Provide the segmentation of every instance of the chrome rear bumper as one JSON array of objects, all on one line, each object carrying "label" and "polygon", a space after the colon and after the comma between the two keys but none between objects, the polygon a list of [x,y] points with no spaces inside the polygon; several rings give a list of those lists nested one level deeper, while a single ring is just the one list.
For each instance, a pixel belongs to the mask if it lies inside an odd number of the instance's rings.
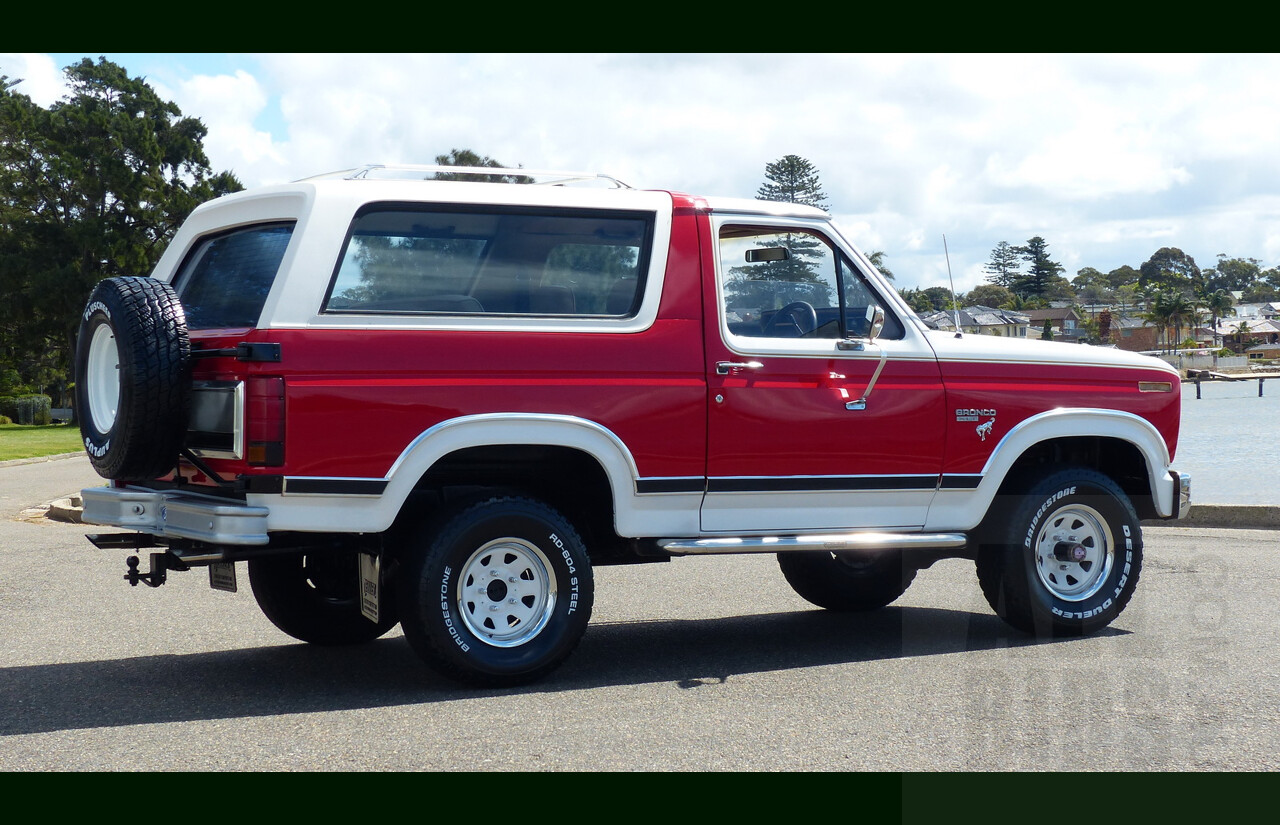
[{"label": "chrome rear bumper", "polygon": [[142,488],[102,488],[87,488],[81,492],[83,503],[82,520],[87,523],[131,529],[161,537],[189,539],[224,545],[264,545],[268,543],[267,508],[184,491],[159,491]]}]

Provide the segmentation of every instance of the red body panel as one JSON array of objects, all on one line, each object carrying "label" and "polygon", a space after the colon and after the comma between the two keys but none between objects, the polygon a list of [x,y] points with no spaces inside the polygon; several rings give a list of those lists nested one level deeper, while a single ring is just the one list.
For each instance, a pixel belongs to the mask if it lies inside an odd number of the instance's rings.
[{"label": "red body panel", "polygon": [[[946,409],[996,409],[992,430],[983,441],[974,437],[975,422],[957,421],[955,415],[947,416],[947,448],[944,473],[979,473],[1002,438],[1023,419],[1058,408],[1112,409],[1132,413],[1150,421],[1161,432],[1172,459],[1179,429],[1180,403],[1170,403],[1171,393],[1139,391],[1139,382],[1170,383],[1167,371],[1008,362],[941,362],[940,369],[946,389]],[[1178,384],[1173,382],[1174,400]],[[984,423],[990,416],[979,416]]]}]

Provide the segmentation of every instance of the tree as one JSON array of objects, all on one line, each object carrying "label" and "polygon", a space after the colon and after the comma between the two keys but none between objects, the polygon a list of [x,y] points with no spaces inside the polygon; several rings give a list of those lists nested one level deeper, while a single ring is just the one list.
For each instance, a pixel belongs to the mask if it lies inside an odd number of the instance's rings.
[{"label": "tree", "polygon": [[[1156,293],[1147,311],[1143,317],[1157,326],[1164,341],[1166,350],[1173,349],[1181,338],[1181,331],[1184,322],[1194,316],[1194,310],[1190,302],[1178,292],[1173,290],[1164,290]],[[1168,332],[1171,326],[1174,330],[1174,343],[1170,343]]]},{"label": "tree", "polygon": [[1215,347],[1221,345],[1221,340],[1218,331],[1219,319],[1230,313],[1234,313],[1234,300],[1229,292],[1224,289],[1218,289],[1204,297],[1204,307],[1211,315]]},{"label": "tree", "polygon": [[827,208],[827,198],[822,189],[816,168],[807,160],[791,153],[771,163],[766,164],[765,171],[766,182],[757,191],[756,199],[804,204],[823,209]]},{"label": "tree", "polygon": [[1128,283],[1115,288],[1114,295],[1114,300],[1119,304],[1122,317],[1127,315],[1127,309],[1131,306],[1137,308],[1139,301],[1139,288],[1136,283]]},{"label": "tree", "polygon": [[955,305],[950,290],[945,287],[936,286],[923,289],[905,289],[899,290],[899,294],[914,311],[922,315],[926,315],[945,310],[951,310]]},{"label": "tree", "polygon": [[1107,273],[1106,278],[1109,286],[1113,289],[1118,289],[1127,285],[1134,285],[1138,283],[1140,278],[1140,272],[1127,265],[1123,265]]},{"label": "tree", "polygon": [[1091,267],[1086,267],[1079,270],[1076,277],[1072,279],[1071,285],[1078,300],[1084,304],[1096,305],[1110,302],[1114,296],[1114,291],[1111,287],[1107,276],[1096,269]]},{"label": "tree", "polygon": [[1241,297],[1241,301],[1250,303],[1276,301],[1280,299],[1280,266],[1261,273],[1259,280],[1244,290]]},{"label": "tree", "polygon": [[965,305],[976,305],[997,308],[1010,308],[1015,298],[1014,294],[1009,290],[996,284],[983,284],[976,287],[963,298]]},{"label": "tree", "polygon": [[162,100],[142,78],[130,78],[123,67],[101,58],[95,63],[87,58],[65,69],[70,92],[46,110],[14,89],[21,81],[0,76],[0,292],[6,299],[0,307],[0,350],[29,380],[39,372],[67,377],[80,312],[93,286],[105,276],[149,274],[174,231],[201,201],[243,188],[231,172],[212,173],[201,144],[208,130],[199,119],[184,116],[175,104]]},{"label": "tree", "polygon": [[1026,245],[1017,248],[1018,255],[1029,265],[1027,271],[1016,280],[1012,290],[1023,297],[1032,296],[1046,298],[1055,291],[1060,294],[1064,285],[1069,289],[1069,285],[1061,275],[1065,268],[1048,257],[1047,243],[1043,237],[1035,236],[1027,241]]},{"label": "tree", "polygon": [[1236,257],[1230,258],[1223,253],[1218,253],[1218,264],[1214,267],[1203,271],[1204,285],[1206,292],[1221,290],[1232,292],[1242,292],[1248,289],[1258,281],[1262,273],[1260,260],[1251,258],[1247,259]]},{"label": "tree", "polygon": [[[486,156],[482,156],[469,149],[454,149],[447,154],[435,156],[435,164],[442,166],[457,166],[479,168],[511,168],[504,164]],[[495,180],[494,176],[470,173],[451,173],[439,172],[434,175],[436,180],[450,180],[487,182]],[[503,183],[529,184],[534,183],[533,177],[521,175],[502,175],[495,178]]]},{"label": "tree", "polygon": [[1140,267],[1139,283],[1142,286],[1190,293],[1203,285],[1203,275],[1192,257],[1175,247],[1166,247],[1160,249]]},{"label": "tree", "polygon": [[895,276],[887,267],[884,262],[885,254],[883,251],[873,251],[868,257],[873,266],[889,281],[895,281]]},{"label": "tree", "polygon": [[991,283],[1012,290],[1021,276],[1021,256],[1017,248],[1005,241],[1000,241],[992,251],[990,259],[983,267],[987,275],[987,280]]},{"label": "tree", "polygon": [[[755,291],[751,282],[783,282],[801,285],[810,303],[828,306],[832,299],[830,286],[818,273],[819,262],[827,256],[828,251],[822,241],[806,232],[787,233],[774,240],[759,240],[763,247],[786,247],[790,253],[787,259],[767,262],[748,269],[739,267],[730,270],[726,290],[741,298]],[[757,192],[757,199],[804,204],[826,209],[826,201],[815,169],[810,162],[795,155],[788,155],[766,166],[766,180]]]},{"label": "tree", "polygon": [[1247,322],[1242,320],[1233,326],[1235,342],[1239,349],[1236,351],[1243,351],[1246,345],[1245,336],[1250,335],[1253,331]]}]

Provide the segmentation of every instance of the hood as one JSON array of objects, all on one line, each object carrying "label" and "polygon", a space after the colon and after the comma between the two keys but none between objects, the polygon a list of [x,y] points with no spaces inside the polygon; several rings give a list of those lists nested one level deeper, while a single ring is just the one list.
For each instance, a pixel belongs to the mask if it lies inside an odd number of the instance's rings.
[{"label": "hood", "polygon": [[984,361],[1088,366],[1125,367],[1156,370],[1168,373],[1175,378],[1179,376],[1178,370],[1159,358],[1115,348],[1073,343],[970,334],[957,338],[953,332],[929,330],[924,335],[940,360]]}]

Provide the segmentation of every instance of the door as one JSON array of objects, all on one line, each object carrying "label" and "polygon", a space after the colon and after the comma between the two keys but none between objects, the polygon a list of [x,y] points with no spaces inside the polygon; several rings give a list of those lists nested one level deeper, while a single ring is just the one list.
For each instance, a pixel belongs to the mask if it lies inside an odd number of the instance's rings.
[{"label": "door", "polygon": [[[765,223],[720,216],[713,224],[719,249],[715,303],[719,323],[706,325],[709,393],[708,483],[701,516],[704,531],[792,533],[859,528],[921,529],[939,480],[943,449],[944,398],[937,362],[921,331],[899,318],[897,305],[884,300],[818,222],[769,221]],[[868,341],[869,323],[878,310],[884,312],[884,329]]]}]

